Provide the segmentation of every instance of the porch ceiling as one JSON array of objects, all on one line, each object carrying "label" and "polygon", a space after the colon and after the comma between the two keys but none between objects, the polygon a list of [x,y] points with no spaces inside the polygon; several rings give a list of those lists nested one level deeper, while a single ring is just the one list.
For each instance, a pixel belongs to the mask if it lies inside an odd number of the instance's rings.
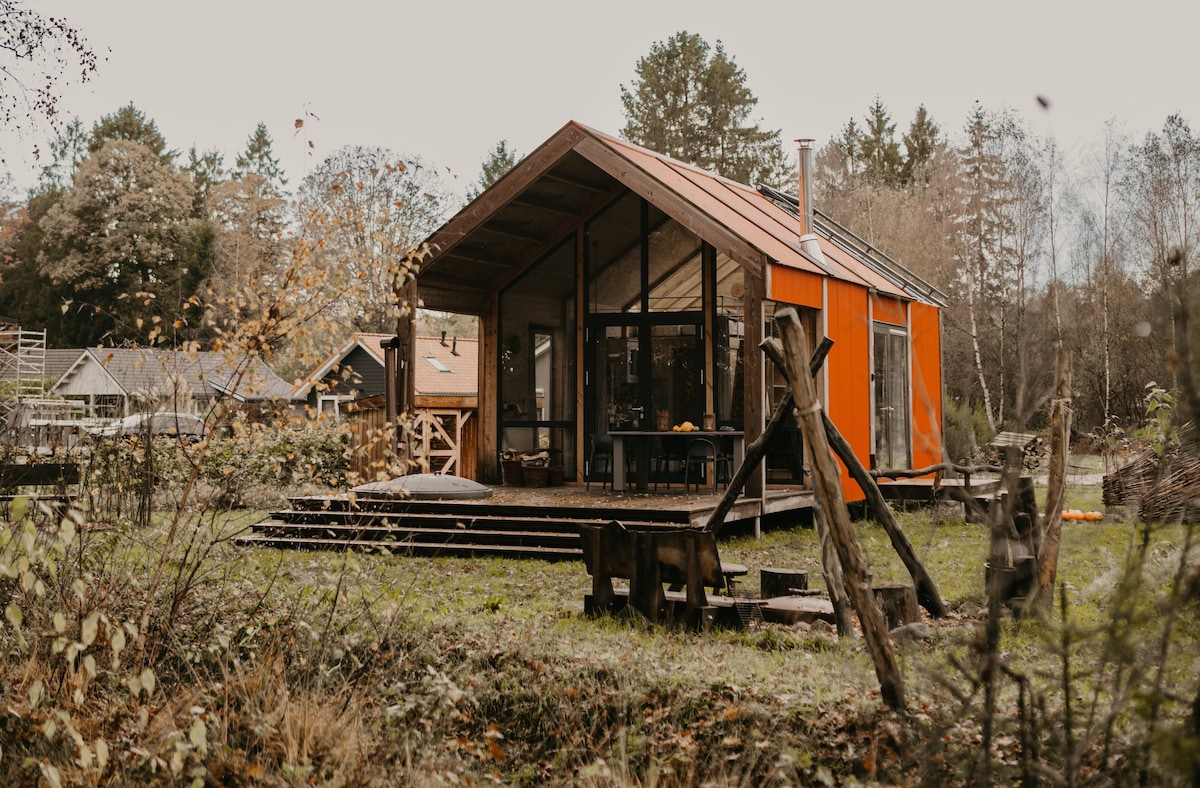
[{"label": "porch ceiling", "polygon": [[528,264],[569,235],[581,221],[625,188],[615,179],[574,151],[570,151],[532,178],[526,173],[514,173],[521,182],[509,184],[501,181],[431,237],[432,261],[419,275],[419,292],[426,308],[473,314],[486,314],[490,309],[490,296]]}]

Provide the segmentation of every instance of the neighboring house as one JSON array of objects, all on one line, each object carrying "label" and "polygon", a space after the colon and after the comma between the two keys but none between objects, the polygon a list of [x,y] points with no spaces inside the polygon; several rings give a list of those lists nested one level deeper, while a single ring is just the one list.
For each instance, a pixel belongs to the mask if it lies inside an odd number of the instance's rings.
[{"label": "neighboring house", "polygon": [[[474,453],[478,370],[478,341],[473,338],[443,337],[416,337],[413,361],[415,386],[413,405],[419,453],[429,461],[431,470],[459,475],[474,472],[474,458],[468,464],[462,461],[463,450]],[[354,413],[355,424],[365,436],[381,428],[384,422],[383,399],[386,389],[384,345],[394,339],[392,334],[355,333],[346,343],[320,365],[294,393],[315,414],[339,417],[344,413]],[[371,451],[356,452],[357,472],[364,477],[370,475],[370,467],[380,464],[384,448],[364,437],[356,440],[361,445],[372,444]]]},{"label": "neighboring house", "polygon": [[[571,121],[430,236],[417,282],[424,307],[480,317],[477,479],[499,481],[499,454],[506,449],[548,448],[563,459],[566,477],[580,481],[596,471],[588,465],[588,436],[622,430],[653,432],[660,418],[670,423],[711,421],[744,433],[747,444],[758,437],[785,387],[759,349],[777,305],[795,306],[812,342],[826,335],[836,343],[816,382],[827,411],[862,462],[873,467],[922,467],[942,460],[941,292],[813,209],[807,196],[812,150],[802,149],[799,197],[738,184]],[[747,496],[762,496],[769,478],[764,464],[746,485]],[[861,498],[859,489],[844,475],[848,498]]]},{"label": "neighboring house", "polygon": [[[356,332],[347,342],[320,365],[294,393],[316,414],[336,413],[344,403],[385,395],[386,390],[385,362],[383,345],[392,340],[394,335]],[[442,337],[416,337],[414,360],[415,394],[414,409],[444,408],[474,409],[476,405],[478,372],[478,341],[473,338]]]},{"label": "neighboring house", "polygon": [[220,352],[195,352],[140,348],[99,348],[86,348],[49,391],[48,395],[84,401],[88,417],[113,419],[144,411],[175,411],[205,416],[217,401],[228,398],[242,404],[267,403],[295,404],[292,386],[281,379],[259,358],[235,358]]}]

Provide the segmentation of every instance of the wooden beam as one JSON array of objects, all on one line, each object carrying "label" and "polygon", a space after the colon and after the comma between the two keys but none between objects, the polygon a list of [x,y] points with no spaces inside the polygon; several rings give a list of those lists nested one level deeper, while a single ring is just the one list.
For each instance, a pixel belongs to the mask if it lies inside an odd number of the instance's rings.
[{"label": "wooden beam", "polygon": [[568,124],[553,137],[527,156],[509,172],[448,222],[429,239],[430,246],[438,251],[430,262],[430,266],[436,266],[438,259],[452,250],[460,241],[485,222],[534,182],[542,177],[584,138],[584,130],[573,124]]},{"label": "wooden beam", "polygon": [[1056,364],[1056,385],[1051,407],[1051,444],[1050,463],[1044,516],[1045,524],[1045,534],[1038,557],[1038,583],[1037,594],[1039,603],[1045,611],[1050,612],[1056,578],[1062,531],[1062,506],[1071,421],[1071,383],[1072,371],[1070,353],[1060,345],[1057,349]]},{"label": "wooden beam", "polygon": [[811,448],[814,487],[828,521],[830,535],[842,566],[847,590],[858,617],[879,681],[882,699],[889,708],[902,712],[906,706],[904,685],[881,611],[872,591],[871,576],[853,531],[840,484],[840,474],[827,439],[821,416],[822,409],[811,376],[803,362],[808,342],[796,311],[789,307],[775,314],[781,331],[788,382],[797,403],[797,419],[806,443]]},{"label": "wooden beam", "polygon": [[596,139],[586,136],[575,147],[579,153],[702,238],[718,248],[757,276],[762,276],[760,251],[711,217],[696,209],[694,205]]},{"label": "wooden beam", "polygon": [[[934,583],[880,491],[876,481],[858,459],[850,445],[822,408],[821,419],[824,432],[830,446],[849,471],[851,476],[864,492],[869,509],[888,535],[894,549],[903,562],[913,581],[919,602],[936,618],[945,617],[949,612]],[[776,340],[767,340],[764,344],[764,351],[781,370],[785,369],[786,360]]]},{"label": "wooden beam", "polygon": [[[762,458],[770,438],[778,427],[791,412],[796,404],[790,390],[778,404],[770,420],[761,434],[745,447],[743,461],[727,486],[721,500],[711,514],[704,530],[718,533],[723,526],[725,518],[747,480]],[[810,359],[810,370],[813,376],[817,374],[834,342],[827,337],[820,342]]]}]

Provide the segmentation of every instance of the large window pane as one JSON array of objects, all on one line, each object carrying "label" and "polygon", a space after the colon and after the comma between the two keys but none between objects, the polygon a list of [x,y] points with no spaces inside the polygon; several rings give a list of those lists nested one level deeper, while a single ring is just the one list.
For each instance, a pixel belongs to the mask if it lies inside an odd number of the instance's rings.
[{"label": "large window pane", "polygon": [[909,427],[910,421],[908,387],[908,338],[905,332],[897,328],[876,324],[874,335],[874,395],[876,412],[875,417],[875,467],[905,469],[910,467]]},{"label": "large window pane", "polygon": [[700,312],[703,306],[701,241],[697,236],[655,208],[649,207],[648,259],[649,309],[653,312]]},{"label": "large window pane", "polygon": [[739,427],[743,426],[744,332],[744,271],[738,264],[726,255],[718,253],[716,263],[716,292],[717,298],[715,314],[715,404],[718,424]]},{"label": "large window pane", "polygon": [[587,229],[590,313],[619,313],[641,310],[641,199],[632,193],[628,193],[589,222]]},{"label": "large window pane", "polygon": [[558,457],[574,457],[573,447],[567,444],[574,432],[563,428],[575,417],[575,374],[576,268],[573,238],[560,245],[500,294],[499,376],[501,448],[518,450],[549,449]]},{"label": "large window pane", "polygon": [[704,394],[702,382],[703,354],[700,326],[696,324],[656,325],[651,327],[650,364],[651,383],[650,392],[653,419],[650,423],[655,424],[659,413],[665,411],[670,425],[690,421],[698,426],[703,423],[704,405]]}]

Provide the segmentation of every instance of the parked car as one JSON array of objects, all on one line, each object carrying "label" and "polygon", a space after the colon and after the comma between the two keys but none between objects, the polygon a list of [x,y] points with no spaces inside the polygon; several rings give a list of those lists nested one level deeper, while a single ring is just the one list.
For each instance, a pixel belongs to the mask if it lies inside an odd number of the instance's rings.
[{"label": "parked car", "polygon": [[145,435],[177,437],[184,442],[193,442],[201,440],[207,436],[208,431],[203,419],[194,415],[172,412],[160,412],[158,413],[137,413],[114,421],[95,430],[93,434],[99,437],[136,437]]}]

